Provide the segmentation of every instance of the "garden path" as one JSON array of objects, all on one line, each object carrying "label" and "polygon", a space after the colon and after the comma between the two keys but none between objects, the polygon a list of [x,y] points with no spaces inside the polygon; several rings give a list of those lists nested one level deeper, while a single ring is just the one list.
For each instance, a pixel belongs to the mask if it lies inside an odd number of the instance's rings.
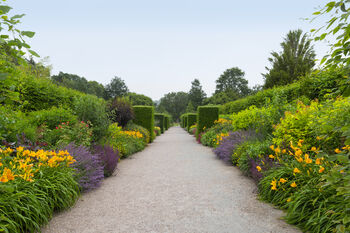
[{"label": "garden path", "polygon": [[74,207],[67,211],[55,215],[49,224],[43,228],[43,232],[75,233],[138,232],[158,232],[195,233],[200,232],[275,233],[293,233],[299,231],[278,218],[284,214],[267,204],[261,202],[256,199],[256,186],[251,179],[244,177],[238,169],[225,164],[216,158],[211,149],[197,144],[193,136],[188,135],[181,127],[172,127],[163,135],[159,137],[143,151],[134,155],[118,164],[118,169],[113,176],[105,180],[100,188],[85,194],[79,199]]}]

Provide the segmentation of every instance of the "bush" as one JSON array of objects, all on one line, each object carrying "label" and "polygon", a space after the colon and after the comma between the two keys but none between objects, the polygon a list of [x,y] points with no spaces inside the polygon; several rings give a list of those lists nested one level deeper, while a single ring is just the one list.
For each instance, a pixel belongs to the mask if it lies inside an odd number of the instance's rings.
[{"label": "bush", "polygon": [[159,127],[161,131],[161,133],[164,133],[165,129],[165,115],[160,113],[156,113],[154,114],[155,120],[155,125]]},{"label": "bush", "polygon": [[[71,157],[62,151],[57,153],[40,150],[36,152],[24,150],[19,146],[14,153],[12,149],[0,150],[0,157],[2,164],[0,167],[1,181],[0,186],[1,190],[0,201],[0,215],[2,216],[0,222],[0,231],[9,232],[40,232],[41,226],[48,222],[54,211],[65,209],[73,205],[79,196],[79,186],[73,177],[74,171],[69,165],[74,162]],[[25,164],[20,158],[24,156],[27,157]],[[12,166],[26,168],[24,169],[16,169]]]},{"label": "bush", "polygon": [[225,162],[233,164],[232,163],[232,156],[233,152],[239,145],[248,140],[252,137],[256,135],[254,131],[236,131],[234,132],[230,132],[228,136],[224,137],[220,143],[220,144],[215,150],[214,148],[214,152],[217,156],[217,157]]},{"label": "bush", "polygon": [[205,131],[203,133],[200,141],[203,145],[213,147],[217,147],[223,138],[229,135],[229,132],[233,131],[234,128],[232,124],[232,121],[220,118],[220,119],[214,122],[214,126],[213,126]]},{"label": "bush", "polygon": [[146,145],[147,144],[150,142],[150,134],[148,130],[143,127],[132,122],[129,122],[124,129],[128,131],[136,131],[140,132],[143,136],[143,139]]},{"label": "bush", "polygon": [[77,146],[72,143],[62,149],[69,152],[69,154],[77,161],[72,165],[76,172],[75,177],[83,191],[89,191],[96,188],[100,186],[104,177],[104,170],[101,164],[101,162],[98,156],[91,153],[86,147],[82,146]]},{"label": "bush", "polygon": [[155,137],[154,130],[154,108],[151,106],[134,106],[135,117],[134,122],[134,123],[143,127],[147,129],[150,133],[150,142],[152,142],[153,141]]},{"label": "bush", "polygon": [[9,142],[15,142],[17,138],[17,135],[19,135],[23,133],[32,141],[36,141],[37,136],[36,135],[36,126],[32,125],[29,118],[25,116],[25,114],[19,111],[14,111],[9,108],[6,106],[0,106],[0,141],[5,140]]},{"label": "bush", "polygon": [[93,148],[93,153],[98,156],[99,160],[100,160],[104,171],[104,176],[107,177],[111,176],[115,170],[116,170],[119,159],[119,151],[117,150],[113,150],[113,148],[107,145],[101,146],[103,145],[95,145]]},{"label": "bush", "polygon": [[196,136],[198,140],[198,135],[202,132],[207,128],[210,128],[213,124],[214,126],[214,121],[218,120],[219,112],[219,108],[216,106],[199,106],[198,109],[197,121],[197,125]]},{"label": "bush", "polygon": [[160,127],[155,126],[154,128],[154,132],[156,136],[160,136],[161,135],[161,131]]},{"label": "bush", "polygon": [[106,110],[106,104],[104,100],[91,95],[82,95],[82,96],[75,98],[74,105],[74,110],[80,121],[89,122],[91,123],[93,132],[93,138],[96,142],[103,137],[106,133],[108,128],[109,122]]},{"label": "bush", "polygon": [[165,116],[165,130],[168,130],[170,126],[170,116],[166,115]]},{"label": "bush", "polygon": [[133,108],[129,100],[125,98],[120,98],[116,97],[109,105],[109,107],[110,115],[109,113],[110,119],[113,123],[119,123],[117,124],[123,127],[126,126],[129,121],[134,119],[135,116]]},{"label": "bush", "polygon": [[69,122],[73,124],[77,122],[77,117],[73,114],[71,110],[68,110],[63,108],[51,107],[53,108],[31,112],[30,111],[29,116],[31,123],[37,127],[44,124],[49,128],[47,129],[55,129],[60,123],[65,122]]},{"label": "bush", "polygon": [[189,131],[191,126],[195,124],[196,124],[197,120],[197,114],[193,113],[189,113],[187,116],[187,131]]},{"label": "bush", "polygon": [[121,127],[120,127],[115,123],[109,126],[108,132],[108,136],[106,139],[105,143],[113,147],[113,149],[118,150],[120,153],[120,157],[122,158],[127,157],[132,154],[137,152],[143,150],[146,145],[143,135],[140,131],[123,131]]}]

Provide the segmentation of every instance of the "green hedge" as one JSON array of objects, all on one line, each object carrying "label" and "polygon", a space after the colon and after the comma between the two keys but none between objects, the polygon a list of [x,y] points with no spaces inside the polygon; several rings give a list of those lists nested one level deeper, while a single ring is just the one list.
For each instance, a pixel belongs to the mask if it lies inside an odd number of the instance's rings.
[{"label": "green hedge", "polygon": [[170,126],[170,116],[169,115],[165,115],[165,130],[168,130]]},{"label": "green hedge", "polygon": [[197,114],[195,113],[188,113],[187,118],[187,131],[189,131],[190,127],[195,124],[196,124],[197,120]]},{"label": "green hedge", "polygon": [[214,121],[217,120],[218,120],[219,114],[219,107],[217,106],[199,106],[197,110],[197,126],[196,135],[197,139],[199,135],[205,129],[207,129],[214,125]]},{"label": "green hedge", "polygon": [[156,121],[158,122],[157,126],[159,126],[161,130],[161,133],[164,133],[165,129],[165,114],[160,113],[156,113],[154,114],[155,120]]},{"label": "green hedge", "polygon": [[150,133],[151,137],[150,142],[152,142],[153,141],[155,137],[154,128],[154,110],[153,106],[133,106],[135,116],[134,123],[143,127],[147,129]]}]

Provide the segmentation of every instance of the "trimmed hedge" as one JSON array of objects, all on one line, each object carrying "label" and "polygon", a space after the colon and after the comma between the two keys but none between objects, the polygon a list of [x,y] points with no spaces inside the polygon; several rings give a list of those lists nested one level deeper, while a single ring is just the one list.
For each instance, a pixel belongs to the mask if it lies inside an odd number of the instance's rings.
[{"label": "trimmed hedge", "polygon": [[141,126],[145,128],[149,131],[151,136],[150,141],[151,142],[153,141],[155,137],[154,128],[154,110],[153,106],[133,106],[135,116],[134,123]]},{"label": "trimmed hedge", "polygon": [[197,122],[197,114],[195,113],[188,113],[187,118],[187,131],[189,131],[190,127],[193,125]]},{"label": "trimmed hedge", "polygon": [[219,116],[219,107],[217,106],[199,106],[197,110],[197,127],[196,134],[197,140],[199,135],[199,134],[205,130],[203,129],[207,129],[214,125],[214,121],[218,120]]},{"label": "trimmed hedge", "polygon": [[170,126],[170,116],[166,115],[165,116],[165,130],[168,130]]},{"label": "trimmed hedge", "polygon": [[157,121],[160,123],[156,126],[159,126],[161,130],[161,133],[164,133],[165,129],[165,114],[159,113],[155,113],[154,115],[155,121]]}]

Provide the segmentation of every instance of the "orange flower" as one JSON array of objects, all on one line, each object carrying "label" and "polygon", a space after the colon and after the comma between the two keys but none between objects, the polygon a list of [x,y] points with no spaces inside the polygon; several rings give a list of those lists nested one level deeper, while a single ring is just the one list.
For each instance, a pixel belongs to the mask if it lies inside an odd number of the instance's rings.
[{"label": "orange flower", "polygon": [[260,170],[262,170],[260,166],[256,166],[257,171],[260,172],[262,171]]},{"label": "orange flower", "polygon": [[287,181],[287,180],[283,178],[280,178],[279,182],[282,183],[288,182]]},{"label": "orange flower", "polygon": [[324,167],[320,166],[319,173],[321,173],[326,169]]},{"label": "orange flower", "polygon": [[297,185],[294,181],[290,186],[294,188],[298,186]]},{"label": "orange flower", "polygon": [[303,152],[299,149],[298,148],[295,152],[296,157],[297,156],[301,156]]},{"label": "orange flower", "polygon": [[321,159],[317,158],[315,164],[320,165],[321,163]]},{"label": "orange flower", "polygon": [[317,148],[316,147],[312,147],[311,150],[311,151],[315,151],[313,152],[317,151]]},{"label": "orange flower", "polygon": [[342,152],[337,148],[333,151],[336,151],[334,152],[338,154]]},{"label": "orange flower", "polygon": [[269,158],[270,158],[274,159],[275,157],[271,154],[270,153]]},{"label": "orange flower", "polygon": [[294,168],[293,173],[301,173],[301,172],[298,168]]}]

